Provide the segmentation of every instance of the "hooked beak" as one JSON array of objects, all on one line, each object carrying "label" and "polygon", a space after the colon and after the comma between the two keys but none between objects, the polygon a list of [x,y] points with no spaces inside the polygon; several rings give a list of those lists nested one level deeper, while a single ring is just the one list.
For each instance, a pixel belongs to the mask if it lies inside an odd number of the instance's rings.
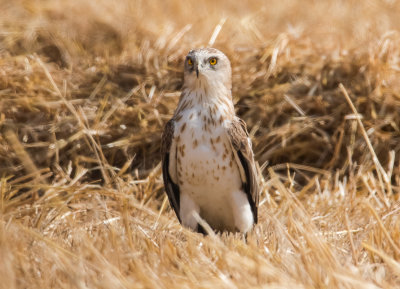
[{"label": "hooked beak", "polygon": [[198,79],[199,73],[199,69],[197,64],[196,67],[196,75]]}]

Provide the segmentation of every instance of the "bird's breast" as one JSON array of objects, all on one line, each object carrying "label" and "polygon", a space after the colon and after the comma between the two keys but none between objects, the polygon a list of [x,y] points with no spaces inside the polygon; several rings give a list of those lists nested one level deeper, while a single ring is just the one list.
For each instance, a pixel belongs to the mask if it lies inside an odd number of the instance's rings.
[{"label": "bird's breast", "polygon": [[216,121],[214,118],[218,117],[218,113],[213,116],[204,114],[196,114],[196,116],[189,112],[179,125],[177,131],[180,133],[176,135],[177,149],[177,173],[180,184],[185,187],[201,186],[206,189],[221,187],[228,187],[232,184],[225,184],[227,179],[235,186],[240,185],[235,183],[241,179],[239,173],[225,127],[223,121]]}]

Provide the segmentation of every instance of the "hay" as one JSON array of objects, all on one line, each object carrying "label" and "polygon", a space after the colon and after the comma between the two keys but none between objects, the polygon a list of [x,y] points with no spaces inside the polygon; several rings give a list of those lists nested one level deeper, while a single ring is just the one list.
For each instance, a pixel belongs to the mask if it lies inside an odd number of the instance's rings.
[{"label": "hay", "polygon": [[[256,0],[234,5],[227,1],[142,1],[72,1],[1,1],[0,60],[0,285],[5,288],[170,288],[243,288],[256,287],[287,288],[397,288],[400,284],[400,225],[398,200],[400,184],[400,107],[399,54],[400,37],[398,33],[400,5],[394,2],[377,0],[359,3],[336,1],[273,1],[267,4]],[[189,49],[209,43],[224,51],[231,60],[233,68],[233,90],[237,113],[248,123],[256,156],[263,174],[259,224],[244,243],[240,235],[201,236],[181,227],[166,202],[161,179],[159,146],[162,127],[174,111],[182,82],[182,60]]]}]

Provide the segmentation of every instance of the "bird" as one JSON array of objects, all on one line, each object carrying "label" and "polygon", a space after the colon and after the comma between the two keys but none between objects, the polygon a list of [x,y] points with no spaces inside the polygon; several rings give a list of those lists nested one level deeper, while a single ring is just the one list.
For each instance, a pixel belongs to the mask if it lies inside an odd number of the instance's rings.
[{"label": "bird", "polygon": [[161,140],[162,170],[164,185],[169,201],[179,221],[183,226],[200,233],[207,234],[203,221],[215,232],[239,232],[247,234],[258,221],[259,190],[257,173],[251,141],[247,130],[246,123],[235,114],[232,97],[231,66],[228,57],[222,52],[214,48],[199,48],[189,51],[184,62],[184,73],[182,91],[177,107],[171,119],[166,123]]}]

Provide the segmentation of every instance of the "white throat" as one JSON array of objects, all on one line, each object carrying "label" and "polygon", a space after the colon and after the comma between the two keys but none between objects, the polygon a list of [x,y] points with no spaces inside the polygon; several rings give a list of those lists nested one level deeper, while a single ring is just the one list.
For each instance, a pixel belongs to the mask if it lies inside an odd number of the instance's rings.
[{"label": "white throat", "polygon": [[199,78],[194,79],[190,79],[190,81],[185,81],[185,84],[183,88],[182,96],[179,102],[176,112],[182,111],[184,109],[192,108],[195,106],[201,106],[205,107],[210,106],[225,107],[227,114],[231,113],[234,114],[234,109],[232,100],[231,89],[219,81],[208,79],[204,76],[200,76]]}]

